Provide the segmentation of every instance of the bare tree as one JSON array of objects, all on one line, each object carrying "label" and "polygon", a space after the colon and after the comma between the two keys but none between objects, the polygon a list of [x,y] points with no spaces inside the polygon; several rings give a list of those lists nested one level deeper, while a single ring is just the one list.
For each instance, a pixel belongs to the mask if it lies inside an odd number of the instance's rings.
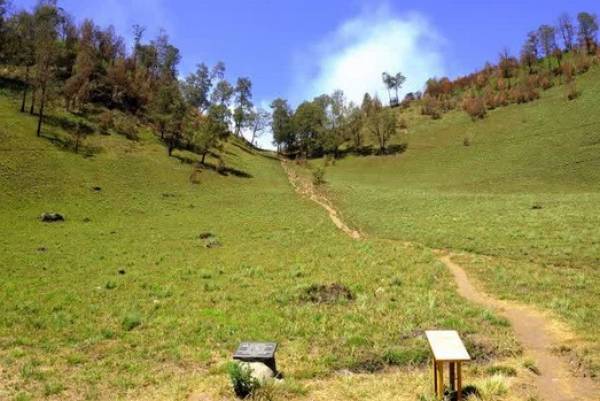
[{"label": "bare tree", "polygon": [[537,32],[529,32],[527,38],[524,44],[521,51],[521,62],[529,67],[529,74],[532,74],[534,65],[537,63],[539,55],[538,51],[539,45],[539,41]]},{"label": "bare tree", "polygon": [[538,31],[539,39],[542,51],[547,60],[549,68],[551,68],[551,58],[555,53],[557,47],[556,40],[556,30],[553,26],[547,25],[541,25]]},{"label": "bare tree", "polygon": [[599,27],[598,24],[598,19],[596,15],[590,14],[586,12],[581,12],[577,17],[579,24],[579,37],[580,41],[585,48],[589,54],[593,54],[596,44],[596,39]]},{"label": "bare tree", "polygon": [[249,125],[252,131],[252,135],[250,143],[254,146],[257,145],[256,141],[267,129],[271,124],[271,113],[261,107],[251,112],[249,116]]},{"label": "bare tree", "polygon": [[558,24],[558,28],[566,51],[568,52],[572,51],[574,47],[575,35],[575,27],[571,18],[569,14],[565,13],[559,17]]}]

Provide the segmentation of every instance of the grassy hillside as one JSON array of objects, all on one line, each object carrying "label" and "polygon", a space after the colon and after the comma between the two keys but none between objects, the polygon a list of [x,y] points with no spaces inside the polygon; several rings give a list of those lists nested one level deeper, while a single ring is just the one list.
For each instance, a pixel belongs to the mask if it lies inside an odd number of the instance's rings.
[{"label": "grassy hillside", "polygon": [[[435,248],[446,248],[487,256],[465,258],[464,262],[471,261],[472,272],[491,289],[502,296],[534,303],[553,310],[578,329],[584,338],[595,344],[591,355],[585,356],[595,372],[600,372],[600,327],[597,323],[600,319],[600,272],[597,268],[600,262],[600,115],[600,69],[596,67],[577,80],[581,95],[577,100],[567,102],[564,87],[560,86],[543,93],[541,100],[524,105],[514,105],[492,111],[485,120],[472,122],[465,113],[457,111],[444,115],[443,120],[435,121],[419,115],[416,109],[400,112],[410,128],[400,141],[408,143],[408,150],[401,155],[385,157],[346,157],[327,170],[328,188],[336,198],[347,219],[373,236],[413,241]],[[466,137],[472,145],[465,146]]]},{"label": "grassy hillside", "polygon": [[[412,372],[397,371],[389,386],[411,383],[401,389],[408,399],[430,391],[427,366],[428,351],[420,331],[431,328],[455,328],[464,333],[478,362],[487,363],[519,353],[505,321],[480,308],[452,302],[456,294],[449,274],[426,249],[412,249],[376,240],[356,243],[335,229],[324,211],[295,194],[278,162],[270,153],[257,153],[232,140],[222,154],[231,174],[224,176],[210,170],[200,170],[197,185],[190,182],[193,166],[186,160],[197,156],[180,153],[169,159],[163,146],[147,131],[136,143],[119,136],[92,136],[86,140],[87,155],[76,154],[61,146],[68,134],[59,126],[49,125],[42,138],[34,137],[35,117],[17,113],[17,99],[5,88],[0,96],[0,250],[0,310],[0,399],[185,399],[198,392],[219,398],[231,395],[224,368],[239,340],[273,340],[281,342],[278,364],[287,377],[282,399],[316,397],[324,399],[359,399],[381,392],[378,386],[354,387],[331,374],[346,369],[359,373],[392,369],[391,366],[416,367]],[[347,286],[354,298],[318,304],[307,299],[309,286],[333,283]],[[41,212],[63,212],[66,222],[49,224],[38,221]],[[208,249],[200,234],[211,232],[222,246]],[[472,380],[491,376],[475,364],[467,376]],[[391,400],[400,393],[391,387],[387,391]],[[61,115],[60,109],[51,110],[51,115]]]}]

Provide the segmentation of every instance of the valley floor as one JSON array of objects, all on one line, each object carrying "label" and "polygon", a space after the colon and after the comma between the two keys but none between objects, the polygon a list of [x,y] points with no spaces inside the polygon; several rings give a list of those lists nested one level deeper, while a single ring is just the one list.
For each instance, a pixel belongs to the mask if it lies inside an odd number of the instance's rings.
[{"label": "valley floor", "polygon": [[[135,142],[116,136],[91,136],[85,145],[96,150],[93,154],[75,154],[59,145],[66,135],[59,126],[50,126],[41,138],[35,137],[35,118],[17,113],[17,99],[0,97],[0,232],[2,279],[0,283],[0,400],[75,400],[232,398],[225,369],[238,342],[250,339],[266,339],[280,342],[278,364],[286,376],[285,386],[277,389],[280,399],[363,399],[368,394],[407,394],[407,399],[430,392],[427,367],[429,351],[421,330],[438,327],[459,328],[482,365],[474,364],[469,377],[486,382],[493,379],[481,367],[519,356],[519,349],[505,321],[483,307],[456,304],[450,274],[427,249],[408,249],[377,240],[357,242],[338,231],[324,211],[296,195],[277,159],[268,153],[258,153],[233,140],[224,151],[225,165],[243,174],[222,176],[209,169],[195,170],[186,160],[194,155],[180,154],[168,159],[164,148],[148,133]],[[306,297],[313,286],[337,284],[347,287],[353,298],[321,303]],[[60,212],[67,219],[62,223],[40,223],[39,216],[43,212]],[[213,246],[200,236],[207,232],[212,234]],[[372,384],[389,382],[385,392]]]},{"label": "valley floor", "polygon": [[[459,329],[474,359],[465,373],[467,384],[475,384],[487,401],[535,400],[537,366],[515,337],[510,323],[495,306],[460,300],[452,273],[431,249],[451,249],[456,262],[493,298],[534,305],[573,329],[577,339],[562,344],[558,352],[582,364],[580,371],[598,375],[600,357],[598,252],[600,248],[598,171],[597,104],[600,94],[597,70],[589,74],[581,99],[567,105],[558,90],[549,92],[541,103],[500,109],[476,125],[457,112],[444,117],[444,125],[409,118],[408,153],[390,157],[348,157],[327,168],[324,197],[300,197],[295,190],[307,191],[300,180],[291,186],[279,160],[271,153],[254,151],[235,139],[224,148],[225,176],[196,165],[197,156],[180,151],[169,159],[163,146],[147,131],[136,142],[117,135],[88,137],[83,154],[75,154],[63,146],[69,135],[58,125],[49,125],[41,138],[35,137],[35,118],[18,112],[18,101],[9,91],[0,92],[0,309],[0,400],[217,400],[233,398],[225,369],[238,342],[251,339],[279,341],[278,365],[286,376],[283,385],[268,389],[273,399],[322,400],[429,400],[432,388],[428,346],[422,334],[425,329]],[[41,223],[38,217],[45,212],[60,212],[67,218],[63,223]],[[314,295],[314,291],[334,284],[352,296]],[[289,166],[299,180],[310,179],[308,170]],[[473,136],[472,147],[462,146],[465,132]]]}]

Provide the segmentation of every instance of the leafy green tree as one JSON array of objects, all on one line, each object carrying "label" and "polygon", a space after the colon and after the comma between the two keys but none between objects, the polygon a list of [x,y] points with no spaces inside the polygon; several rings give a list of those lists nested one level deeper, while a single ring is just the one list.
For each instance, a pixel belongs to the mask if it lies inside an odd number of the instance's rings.
[{"label": "leafy green tree", "polygon": [[75,128],[73,132],[73,136],[75,137],[75,153],[78,153],[79,149],[81,143],[86,137],[94,132],[94,128],[85,121],[79,120],[76,124]]},{"label": "leafy green tree", "polygon": [[165,141],[168,147],[168,153],[170,157],[173,151],[179,144],[181,139],[183,119],[186,112],[186,104],[182,96],[178,83],[176,81],[172,81],[160,86],[150,106],[151,117],[160,135],[161,139]]},{"label": "leafy green tree", "polygon": [[187,102],[201,112],[206,111],[210,105],[210,93],[213,86],[213,78],[206,64],[203,63],[198,65],[195,73],[192,73],[187,76],[183,85],[183,91]]},{"label": "leafy green tree", "polygon": [[218,81],[215,87],[211,94],[211,104],[223,106],[229,108],[235,91],[234,87],[225,79]]},{"label": "leafy green tree", "polygon": [[250,113],[253,107],[252,98],[252,81],[248,78],[238,78],[235,89],[235,108],[233,116],[235,127],[235,134],[239,137],[241,134],[241,130],[247,126]]},{"label": "leafy green tree", "polygon": [[385,154],[386,152],[387,145],[390,139],[397,134],[397,123],[395,114],[391,109],[382,107],[381,103],[376,97],[373,101],[373,108],[369,117],[367,117],[365,124],[367,129],[371,134],[373,138],[378,144],[380,154]]},{"label": "leafy green tree", "polygon": [[347,133],[347,137],[352,139],[353,145],[355,150],[359,150],[363,145],[363,131],[364,117],[363,113],[361,109],[351,102],[346,109],[345,114],[345,129]]},{"label": "leafy green tree", "polygon": [[305,101],[296,110],[293,117],[293,127],[300,150],[302,156],[307,157],[319,149],[321,136],[324,132],[327,117],[324,109],[318,98],[311,102]]},{"label": "leafy green tree", "polygon": [[163,80],[176,80],[178,73],[177,67],[181,60],[180,50],[174,46],[169,42],[169,38],[165,31],[161,30],[156,40],[151,43],[155,49],[156,57],[156,65],[158,76]]},{"label": "leafy green tree", "polygon": [[325,126],[321,136],[320,142],[325,152],[333,153],[334,157],[338,158],[339,149],[348,139],[348,132],[346,129],[346,101],[344,93],[340,90],[336,90],[332,95],[328,96],[327,95],[317,98],[325,113]]},{"label": "leafy green tree", "polygon": [[596,38],[599,30],[598,19],[596,15],[585,12],[582,12],[578,14],[577,20],[578,18],[579,28],[578,35],[581,43],[586,49],[589,54],[593,54],[596,46]]},{"label": "leafy green tree", "polygon": [[0,63],[5,63],[7,60],[6,48],[5,44],[7,43],[6,22],[6,16],[8,12],[8,4],[7,0],[0,0]]},{"label": "leafy green tree", "polygon": [[365,93],[361,105],[361,110],[365,117],[369,117],[373,111],[375,106],[374,100],[369,93]]},{"label": "leafy green tree", "polygon": [[289,151],[296,145],[296,138],[293,129],[293,112],[288,103],[285,99],[278,98],[273,101],[270,106],[272,110],[271,126],[273,134],[274,142],[278,147],[279,152],[283,148]]},{"label": "leafy green tree", "polygon": [[225,106],[218,104],[214,104],[210,106],[206,115],[200,115],[197,126],[192,132],[192,143],[196,151],[202,155],[201,162],[204,165],[206,156],[212,149],[222,150],[222,142],[226,140],[229,135],[229,130],[227,121],[228,115]]},{"label": "leafy green tree", "polygon": [[64,91],[67,109],[73,105],[79,107],[88,102],[93,83],[93,75],[96,65],[96,53],[94,45],[95,27],[92,21],[88,19],[84,21],[80,29],[80,36],[78,50],[73,70],[73,75],[66,81]]},{"label": "leafy green tree", "polygon": [[54,76],[54,64],[59,51],[58,42],[58,33],[57,29],[60,21],[59,11],[54,1],[46,1],[39,3],[34,12],[34,36],[35,40],[34,44],[35,66],[35,82],[41,93],[37,132],[37,136],[41,135],[42,124],[44,116],[44,111],[49,93],[48,88]]},{"label": "leafy green tree", "polygon": [[31,78],[31,70],[35,63],[35,24],[33,15],[27,11],[22,11],[11,17],[6,23],[4,51],[7,58],[10,63],[20,67],[24,67],[25,71],[22,99],[20,111],[25,112],[28,93],[32,85]]},{"label": "leafy green tree", "polygon": [[168,150],[168,155],[171,156],[173,151],[181,146],[183,141],[185,132],[184,133],[186,119],[189,110],[179,90],[173,98],[174,102],[171,107],[169,118],[165,126],[167,148]]}]

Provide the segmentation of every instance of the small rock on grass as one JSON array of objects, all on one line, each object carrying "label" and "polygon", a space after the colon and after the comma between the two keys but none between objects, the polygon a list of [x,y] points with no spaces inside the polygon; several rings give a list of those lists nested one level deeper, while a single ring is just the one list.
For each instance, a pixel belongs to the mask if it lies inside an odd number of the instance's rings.
[{"label": "small rock on grass", "polygon": [[265,364],[258,362],[238,362],[241,367],[245,369],[249,367],[252,378],[256,380],[260,383],[263,384],[275,378],[275,372]]},{"label": "small rock on grass", "polygon": [[200,239],[204,241],[204,243],[205,247],[210,249],[212,248],[216,248],[221,247],[221,243],[220,242],[215,235],[209,232],[204,232],[199,235]]},{"label": "small rock on grass", "polygon": [[44,213],[40,216],[40,220],[43,222],[51,223],[56,222],[64,222],[65,220],[64,216],[62,214],[53,212],[45,213]]}]

